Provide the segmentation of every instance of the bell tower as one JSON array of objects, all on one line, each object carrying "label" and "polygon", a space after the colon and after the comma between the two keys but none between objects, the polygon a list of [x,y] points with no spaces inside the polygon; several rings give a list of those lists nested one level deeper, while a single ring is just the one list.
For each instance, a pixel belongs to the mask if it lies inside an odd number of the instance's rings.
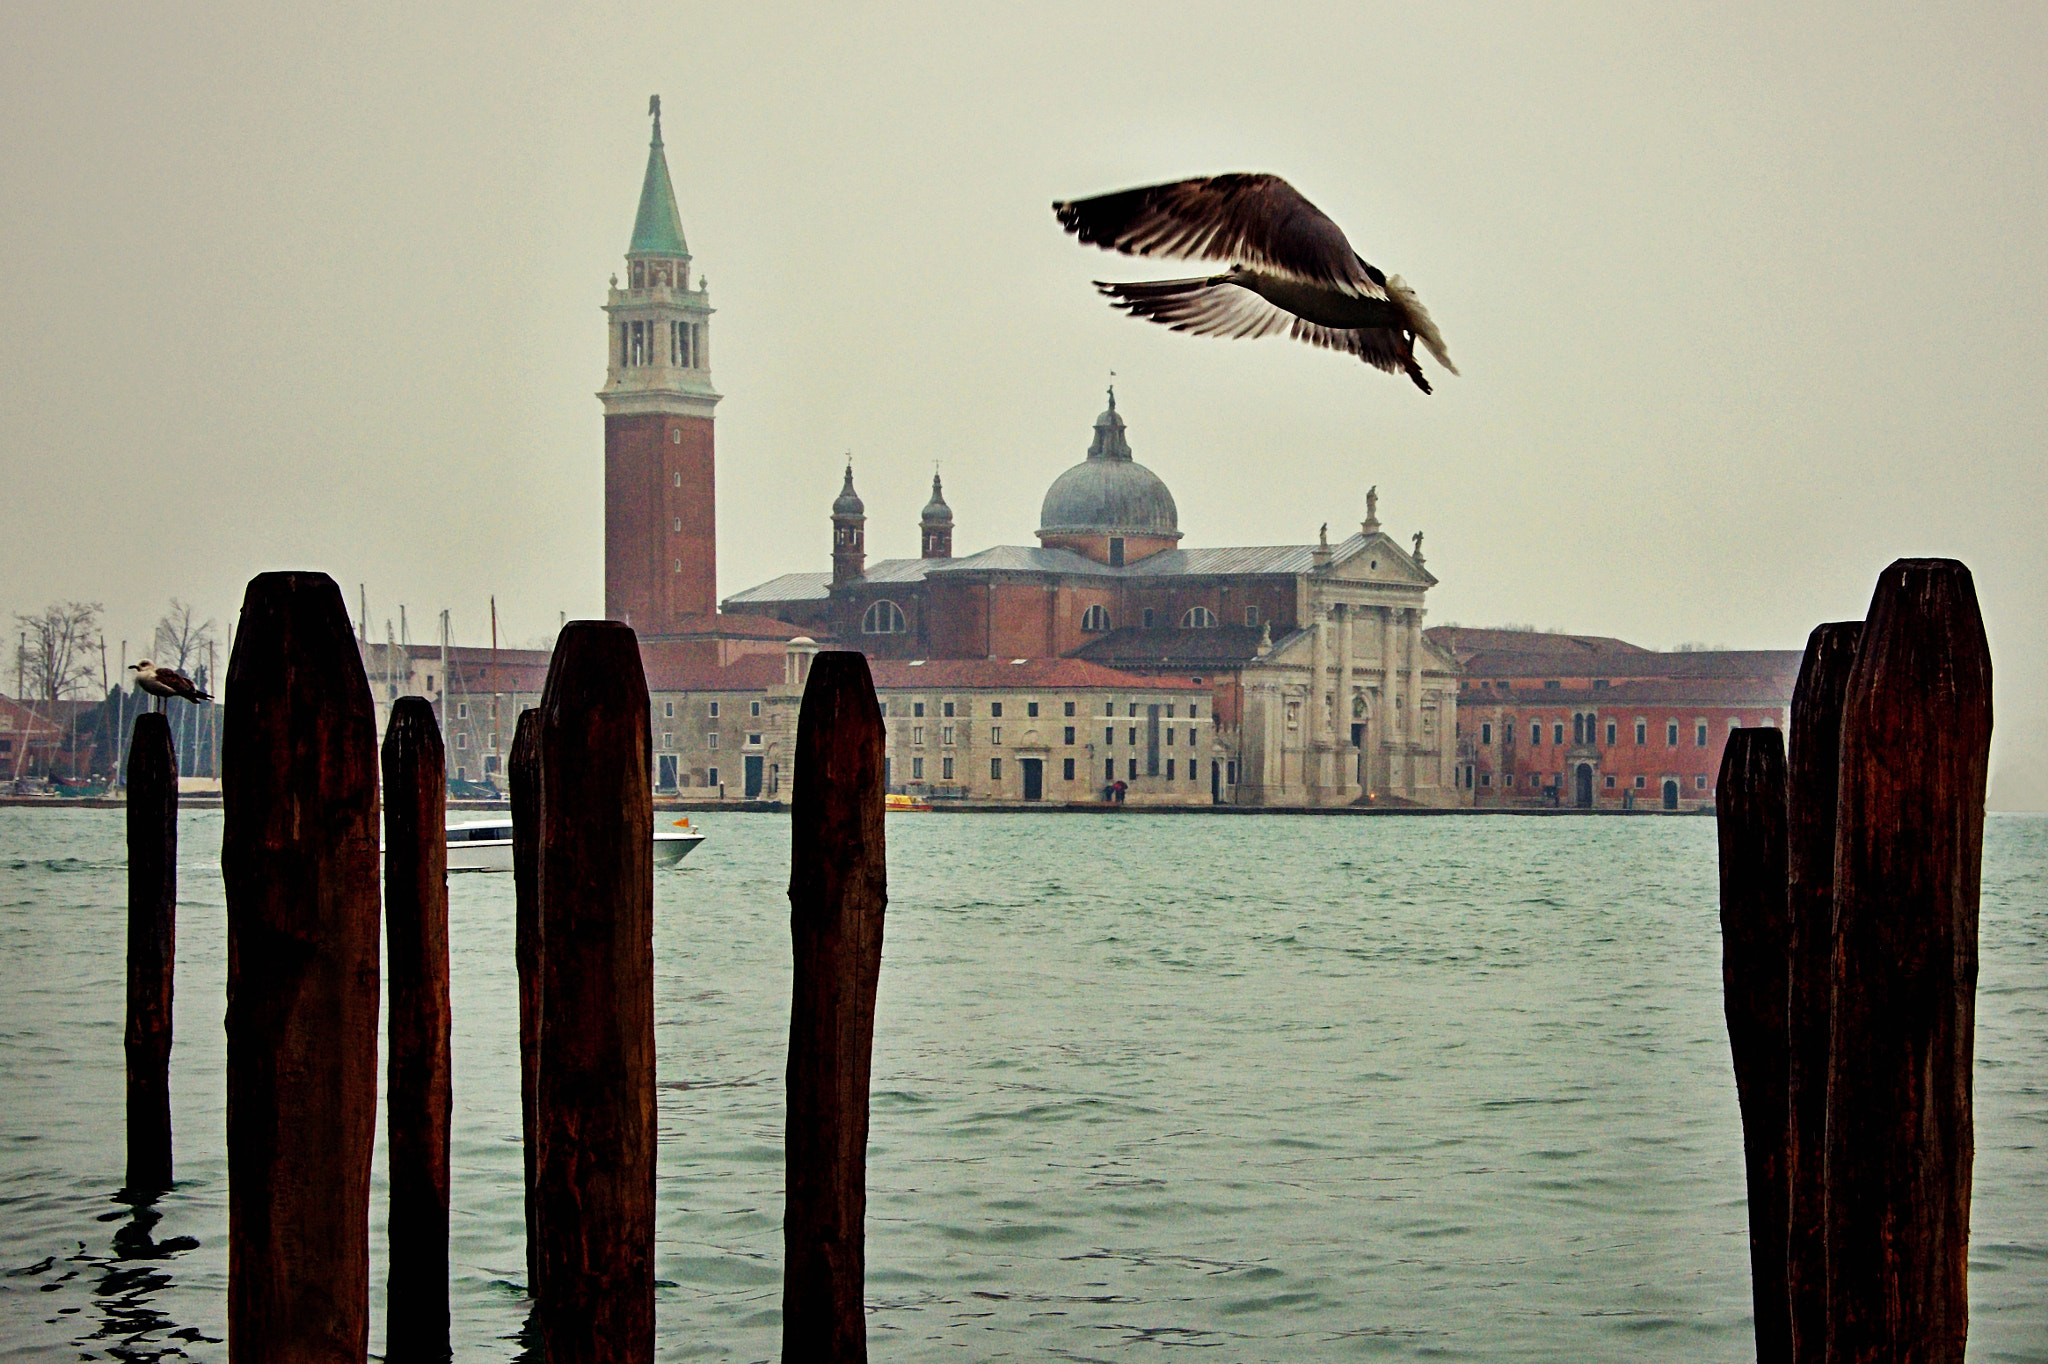
[{"label": "bell tower", "polygon": [[606,615],[632,625],[643,638],[681,632],[684,621],[716,613],[714,409],[721,396],[711,386],[708,288],[701,276],[692,284],[688,254],[666,161],[657,95],[650,100],[652,136],[632,237],[626,255],[625,285],[614,275],[607,298],[609,362],[605,386],[598,394],[605,416]]}]

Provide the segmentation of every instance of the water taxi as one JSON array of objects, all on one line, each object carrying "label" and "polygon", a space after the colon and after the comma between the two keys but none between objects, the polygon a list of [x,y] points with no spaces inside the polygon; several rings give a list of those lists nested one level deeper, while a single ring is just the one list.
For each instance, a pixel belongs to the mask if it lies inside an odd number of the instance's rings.
[{"label": "water taxi", "polygon": [[[513,825],[508,815],[482,818],[452,819],[446,824],[448,871],[510,872],[513,868]],[[673,866],[680,862],[706,836],[692,828],[688,817],[652,831],[652,854],[655,866]]]}]

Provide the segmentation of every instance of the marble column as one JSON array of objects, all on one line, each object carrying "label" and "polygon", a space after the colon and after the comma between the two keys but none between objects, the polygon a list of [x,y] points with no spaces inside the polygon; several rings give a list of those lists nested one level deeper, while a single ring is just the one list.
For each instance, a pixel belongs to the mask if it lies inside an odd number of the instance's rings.
[{"label": "marble column", "polygon": [[1422,763],[1420,753],[1424,738],[1422,694],[1423,663],[1422,612],[1421,608],[1410,608],[1408,614],[1408,646],[1409,680],[1408,690],[1409,740],[1412,752],[1416,754],[1408,774],[1408,792],[1413,793]]},{"label": "marble column", "polygon": [[1375,766],[1383,766],[1378,789],[1391,792],[1399,783],[1400,761],[1399,746],[1403,736],[1403,714],[1398,703],[1399,681],[1396,641],[1399,608],[1384,606],[1379,609],[1382,649],[1382,704],[1378,738],[1383,757],[1376,756]]},{"label": "marble column", "polygon": [[1348,799],[1355,795],[1356,761],[1350,739],[1352,712],[1354,653],[1353,608],[1341,603],[1336,609],[1338,613],[1338,672],[1332,709],[1331,732],[1336,785]]},{"label": "marble column", "polygon": [[1314,631],[1311,672],[1308,689],[1308,708],[1301,731],[1303,752],[1303,781],[1305,786],[1318,787],[1327,785],[1326,764],[1330,704],[1326,702],[1329,653],[1328,623],[1324,607],[1318,603],[1314,608]]}]

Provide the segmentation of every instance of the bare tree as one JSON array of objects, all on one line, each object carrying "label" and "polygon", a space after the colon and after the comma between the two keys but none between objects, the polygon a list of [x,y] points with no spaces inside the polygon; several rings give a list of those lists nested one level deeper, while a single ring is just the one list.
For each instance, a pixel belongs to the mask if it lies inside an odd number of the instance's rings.
[{"label": "bare tree", "polygon": [[152,662],[170,667],[191,677],[193,668],[206,658],[215,638],[215,623],[211,618],[196,622],[193,605],[173,597],[168,612],[157,621],[154,632]]},{"label": "bare tree", "polygon": [[95,671],[90,657],[103,604],[72,601],[49,604],[41,613],[15,615],[18,637],[17,669],[23,694],[48,702],[64,699],[89,688]]}]

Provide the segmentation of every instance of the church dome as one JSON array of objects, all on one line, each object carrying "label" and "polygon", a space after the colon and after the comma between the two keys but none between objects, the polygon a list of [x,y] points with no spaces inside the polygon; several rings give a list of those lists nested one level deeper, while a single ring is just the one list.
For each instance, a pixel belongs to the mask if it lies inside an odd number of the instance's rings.
[{"label": "church dome", "polygon": [[950,507],[943,499],[940,475],[934,473],[931,499],[921,511],[921,523],[926,526],[950,526],[954,519]]},{"label": "church dome", "polygon": [[862,516],[864,512],[864,504],[854,489],[850,459],[845,470],[843,487],[839,495],[832,504],[832,513],[837,516]]},{"label": "church dome", "polygon": [[1042,505],[1039,536],[1055,533],[1111,533],[1179,537],[1176,503],[1163,481],[1133,458],[1111,390],[1108,408],[1096,420],[1093,440],[1085,460],[1062,473],[1049,488]]}]

